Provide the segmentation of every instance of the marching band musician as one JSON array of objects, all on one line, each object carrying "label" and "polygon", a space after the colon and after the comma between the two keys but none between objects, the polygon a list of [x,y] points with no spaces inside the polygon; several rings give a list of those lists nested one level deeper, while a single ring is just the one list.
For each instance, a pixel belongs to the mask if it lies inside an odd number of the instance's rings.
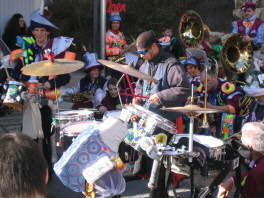
[{"label": "marching band musician", "polygon": [[105,95],[104,88],[104,87],[106,83],[106,79],[100,75],[100,71],[104,68],[103,67],[97,60],[99,56],[95,53],[86,53],[83,57],[85,62],[84,71],[87,75],[85,77],[81,79],[77,85],[71,88],[62,88],[60,93],[64,96],[66,96],[78,93],[82,93],[83,95],[83,100],[82,102],[78,102],[73,105],[72,109],[87,108],[92,108],[97,106],[101,101]]},{"label": "marching band musician", "polygon": [[194,92],[201,92],[202,84],[201,86],[200,76],[201,64],[200,66],[199,60],[193,57],[191,57],[187,59],[184,64],[184,67],[187,73],[190,75],[191,79],[191,84],[195,85],[194,86]]},{"label": "marching band musician", "polygon": [[[120,31],[122,22],[122,20],[118,12],[112,12],[109,21],[109,28],[107,32],[106,33],[106,45],[105,47],[106,51],[106,55],[108,58],[109,59],[113,58],[114,56],[118,56],[124,53],[124,49],[128,46],[126,42],[124,34]],[[115,74],[120,74],[120,72],[112,72],[108,74],[109,71],[113,71],[110,69],[107,73],[108,77],[110,75],[113,77],[119,78],[121,75],[117,75]]]},{"label": "marching band musician", "polygon": [[[22,132],[28,135],[34,139],[42,139],[43,149],[44,155],[49,167],[49,172],[50,178],[53,171],[52,166],[51,139],[52,110],[47,104],[47,100],[42,101],[42,106],[39,111],[36,104],[31,100],[26,104],[24,105],[23,112],[23,127]],[[28,47],[33,53],[32,57],[34,62],[42,61],[48,59],[44,55],[44,50],[52,48],[53,43],[54,39],[49,39],[48,36],[51,32],[51,28],[57,28],[44,16],[39,13],[39,10],[35,10],[31,16],[30,24],[32,28],[32,32],[35,38],[35,42]],[[44,84],[45,89],[52,90],[55,86],[54,78],[56,82],[56,86],[60,87],[68,83],[70,79],[70,74],[59,75],[56,77],[51,77],[26,76],[21,73],[21,69],[23,65],[21,60],[18,60],[18,62],[14,69],[10,79],[6,79],[9,80],[25,81],[34,80],[38,80]],[[56,58],[64,58],[64,52],[61,53],[54,57]],[[55,141],[53,143],[55,146]]]},{"label": "marching band musician", "polygon": [[[144,100],[138,97],[134,98],[133,102],[136,104],[142,104],[144,108],[148,109],[166,118],[171,121],[175,121],[175,120],[179,114],[174,114],[170,112],[163,115],[160,109],[163,106],[169,107],[176,106],[181,106],[186,100],[190,93],[190,84],[187,77],[186,73],[181,65],[177,64],[176,59],[171,55],[161,50],[161,47],[152,32],[145,31],[138,36],[136,40],[137,53],[142,57],[145,61],[141,67],[140,66],[140,71],[160,81],[158,85],[149,81],[140,79],[137,82],[135,92],[136,95],[150,96],[149,100]],[[150,198],[164,198],[168,197],[167,191],[165,185],[165,169],[162,164],[161,169],[159,173],[158,186],[156,189],[152,189],[150,193]]]},{"label": "marching band musician", "polygon": [[244,35],[243,40],[245,42],[252,42],[255,50],[259,49],[264,42],[264,26],[263,21],[257,18],[256,15],[256,4],[253,2],[246,2],[241,8],[241,9],[244,13],[245,18],[242,20],[238,20],[235,25],[231,34],[239,33],[243,35]]},{"label": "marching band musician", "polygon": [[[247,96],[252,97],[253,97],[257,100],[249,106],[249,113],[245,116],[245,120],[243,121],[248,122],[263,121],[264,119],[264,87],[261,87],[258,78],[255,77],[257,76],[253,76],[253,80],[250,82],[249,86],[244,86],[243,88]],[[264,75],[263,72],[262,75]]]},{"label": "marching band musician", "polygon": [[[215,109],[220,110],[226,113],[233,114],[238,114],[239,107],[239,103],[241,99],[243,96],[243,94],[237,86],[233,84],[219,78],[210,70],[208,70],[207,75],[208,100],[207,104],[207,108]],[[221,124],[221,114],[214,114],[213,113],[214,117],[211,117],[211,121],[215,124],[211,124],[216,127],[214,132],[216,137],[220,137],[224,134],[221,134],[221,128],[223,124],[222,122]],[[204,69],[201,73],[201,81],[204,85],[205,81],[205,71]],[[211,115],[213,114],[209,114],[207,115]]]}]

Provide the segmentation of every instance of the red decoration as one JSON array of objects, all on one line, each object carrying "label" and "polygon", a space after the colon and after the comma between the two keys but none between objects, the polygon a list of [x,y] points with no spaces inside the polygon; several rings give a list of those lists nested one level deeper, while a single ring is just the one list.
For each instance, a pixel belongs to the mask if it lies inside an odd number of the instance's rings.
[{"label": "red decoration", "polygon": [[126,11],[126,4],[123,4],[119,3],[115,4],[111,1],[113,0],[106,0],[106,5],[109,4],[108,8],[106,12],[106,13],[119,12]]}]

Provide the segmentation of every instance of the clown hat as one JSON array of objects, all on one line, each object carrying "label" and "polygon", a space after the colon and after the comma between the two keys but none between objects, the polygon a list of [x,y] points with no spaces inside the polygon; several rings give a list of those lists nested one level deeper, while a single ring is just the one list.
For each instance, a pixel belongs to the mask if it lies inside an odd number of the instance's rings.
[{"label": "clown hat", "polygon": [[103,66],[97,61],[98,57],[97,53],[85,53],[87,54],[83,54],[85,55],[83,56],[85,64],[84,69],[86,71],[88,71],[94,68],[99,68],[100,70],[103,69]]},{"label": "clown hat", "polygon": [[264,79],[264,73],[260,71],[252,71],[246,81],[248,85],[244,86],[243,88],[247,96],[253,97],[260,96],[264,95],[264,89],[263,85]]},{"label": "clown hat", "polygon": [[119,12],[113,12],[113,14],[112,12],[109,20],[110,22],[115,21],[122,21],[121,16],[120,18]]},{"label": "clown hat", "polygon": [[30,26],[33,28],[41,27],[45,28],[50,27],[58,29],[60,28],[57,27],[49,21],[49,19],[45,16],[40,14],[40,9],[35,10],[31,15],[30,18]]}]

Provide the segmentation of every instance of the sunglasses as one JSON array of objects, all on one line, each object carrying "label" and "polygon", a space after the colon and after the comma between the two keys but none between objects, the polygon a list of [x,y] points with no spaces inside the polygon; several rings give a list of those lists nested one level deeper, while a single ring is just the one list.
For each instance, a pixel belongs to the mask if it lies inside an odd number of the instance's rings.
[{"label": "sunglasses", "polygon": [[150,50],[148,49],[147,49],[140,51],[136,51],[137,54],[144,55]]}]

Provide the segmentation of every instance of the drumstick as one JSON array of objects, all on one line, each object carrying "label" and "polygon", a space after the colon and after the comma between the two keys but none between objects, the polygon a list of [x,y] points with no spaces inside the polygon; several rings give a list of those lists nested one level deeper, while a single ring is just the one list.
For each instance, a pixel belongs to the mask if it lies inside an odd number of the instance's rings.
[{"label": "drumstick", "polygon": [[10,78],[10,76],[6,66],[6,64],[4,64],[5,71],[8,79]]}]

